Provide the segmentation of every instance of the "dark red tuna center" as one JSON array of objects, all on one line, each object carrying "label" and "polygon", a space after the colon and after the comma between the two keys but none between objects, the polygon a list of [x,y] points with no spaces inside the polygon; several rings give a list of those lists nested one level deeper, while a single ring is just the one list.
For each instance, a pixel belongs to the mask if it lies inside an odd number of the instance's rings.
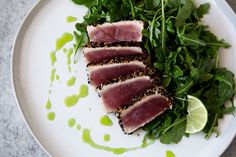
[{"label": "dark red tuna center", "polygon": [[161,96],[155,96],[144,102],[138,106],[134,108],[128,113],[123,116],[125,117],[121,117],[122,123],[124,128],[127,127],[133,128],[137,128],[141,125],[148,122],[160,114],[164,111],[169,107],[170,103],[165,97]]},{"label": "dark red tuna center", "polygon": [[107,108],[111,110],[115,110],[122,106],[131,100],[136,96],[142,92],[152,87],[152,81],[153,80],[140,78],[140,79],[137,80],[129,83],[125,83],[115,86],[111,87],[101,94],[103,100],[106,107]]},{"label": "dark red tuna center", "polygon": [[144,66],[135,64],[122,64],[112,67],[103,68],[95,70],[90,73],[90,76],[91,84],[97,87],[98,86],[107,81],[117,77],[126,75],[134,72],[138,70],[143,69],[144,71],[145,67]]}]

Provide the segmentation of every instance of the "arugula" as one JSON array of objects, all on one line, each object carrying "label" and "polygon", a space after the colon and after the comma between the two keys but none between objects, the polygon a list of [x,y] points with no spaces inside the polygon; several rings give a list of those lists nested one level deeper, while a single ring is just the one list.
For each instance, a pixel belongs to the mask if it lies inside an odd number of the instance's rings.
[{"label": "arugula", "polygon": [[234,113],[235,108],[232,101],[230,106],[226,107],[225,103],[231,101],[235,93],[235,89],[234,74],[225,68],[219,68],[218,50],[221,48],[228,48],[231,46],[223,40],[219,40],[214,34],[209,31],[208,26],[202,24],[201,18],[209,12],[210,4],[206,3],[196,7],[192,0],[101,0],[72,0],[75,4],[84,5],[88,8],[88,12],[84,17],[84,22],[76,24],[76,28],[75,37],[76,37],[75,50],[83,47],[88,41],[86,29],[87,25],[126,20],[142,20],[145,25],[143,32],[143,44],[145,49],[151,56],[154,68],[160,72],[160,76],[162,83],[175,99],[173,106],[163,114],[143,128],[146,132],[144,140],[149,139],[159,139],[164,144],[177,143],[181,140],[183,136],[189,136],[185,132],[186,127],[187,103],[187,95],[193,95],[201,99],[208,111],[208,122],[204,129],[207,139],[214,133],[218,134],[217,128],[218,124],[218,120],[226,114]]}]

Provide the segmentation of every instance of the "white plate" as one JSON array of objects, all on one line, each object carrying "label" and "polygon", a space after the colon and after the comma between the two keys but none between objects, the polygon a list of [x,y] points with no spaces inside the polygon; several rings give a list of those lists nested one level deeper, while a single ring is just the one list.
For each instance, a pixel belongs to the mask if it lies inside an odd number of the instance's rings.
[{"label": "white plate", "polygon": [[[143,134],[141,131],[139,138],[137,135],[124,135],[118,125],[117,120],[114,116],[110,115],[114,124],[111,128],[100,125],[99,118],[105,114],[101,106],[101,102],[97,95],[91,87],[89,87],[89,95],[86,99],[81,99],[75,107],[71,108],[67,108],[64,104],[64,100],[66,96],[77,93],[79,87],[82,83],[87,84],[84,60],[82,55],[79,56],[79,62],[72,66],[72,72],[68,72],[67,67],[65,54],[61,51],[57,52],[58,61],[55,66],[60,77],[60,81],[55,81],[52,90],[51,100],[53,105],[51,111],[56,112],[56,119],[52,122],[47,119],[48,110],[44,107],[48,97],[48,90],[50,86],[50,74],[51,70],[50,59],[50,52],[55,49],[55,40],[65,32],[73,32],[74,28],[74,23],[66,23],[66,16],[76,16],[81,21],[86,9],[83,7],[75,5],[70,0],[41,0],[35,6],[28,15],[22,25],[17,36],[13,50],[12,65],[12,78],[17,100],[24,117],[34,137],[44,149],[46,151],[53,156],[60,157],[76,156],[87,157],[108,157],[117,156],[113,153],[93,148],[81,140],[82,131],[78,131],[74,128],[68,127],[67,123],[68,119],[73,118],[84,128],[91,129],[91,135],[95,142],[102,145],[113,147],[134,147],[140,145]],[[232,116],[227,116],[220,122],[220,128],[221,134],[218,138],[212,137],[209,141],[205,140],[203,134],[199,134],[193,135],[189,138],[184,138],[179,144],[173,145],[161,145],[158,141],[147,148],[134,151],[130,151],[119,156],[126,157],[141,157],[145,156],[150,157],[165,156],[165,150],[171,150],[175,153],[177,157],[215,157],[220,155],[227,147],[233,138],[236,132],[236,119]],[[211,10],[210,14],[206,16],[204,21],[209,25],[212,31],[222,38],[232,44],[231,48],[221,52],[221,65],[227,67],[236,74],[236,65],[235,61],[236,57],[236,19],[233,12],[224,0],[209,0],[211,4]],[[77,76],[76,86],[68,87],[64,84],[72,76]],[[103,135],[107,133],[111,134],[111,142],[103,142]],[[64,46],[68,48],[72,47],[73,41]],[[198,1],[198,3],[206,2],[207,0]]]}]

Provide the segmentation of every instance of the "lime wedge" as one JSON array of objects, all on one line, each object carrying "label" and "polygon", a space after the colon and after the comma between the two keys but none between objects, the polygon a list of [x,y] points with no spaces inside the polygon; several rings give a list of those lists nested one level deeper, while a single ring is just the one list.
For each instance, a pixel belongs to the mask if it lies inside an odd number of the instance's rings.
[{"label": "lime wedge", "polygon": [[189,95],[188,96],[188,101],[189,105],[187,111],[188,112],[187,119],[186,133],[192,134],[202,131],[205,126],[207,122],[208,118],[208,114],[207,110],[202,102],[197,98],[193,96]]}]

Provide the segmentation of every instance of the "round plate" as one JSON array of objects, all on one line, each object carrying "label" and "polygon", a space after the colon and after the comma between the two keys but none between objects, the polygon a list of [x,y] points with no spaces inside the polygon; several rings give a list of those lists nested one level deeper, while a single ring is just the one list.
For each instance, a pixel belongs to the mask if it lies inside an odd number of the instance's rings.
[{"label": "round plate", "polygon": [[[73,4],[70,0],[43,0],[38,2],[25,19],[18,33],[13,50],[12,61],[12,78],[16,96],[19,106],[28,125],[34,137],[39,143],[50,155],[60,157],[75,156],[92,157],[112,157],[117,155],[111,152],[97,149],[92,147],[83,141],[82,137],[85,128],[91,130],[91,137],[96,144],[104,146],[117,148],[121,147],[130,148],[140,146],[144,133],[140,132],[133,135],[124,135],[118,124],[117,118],[113,115],[109,115],[113,122],[113,126],[110,127],[101,125],[99,120],[105,113],[102,107],[101,101],[92,87],[88,85],[89,89],[89,95],[85,98],[80,99],[78,103],[73,107],[67,108],[64,102],[66,97],[77,93],[82,83],[87,85],[86,67],[81,51],[78,56],[80,60],[75,64],[71,63],[71,73],[68,69],[67,63],[68,59],[67,54],[60,50],[56,52],[57,60],[55,65],[56,73],[60,78],[55,79],[52,84],[50,81],[51,67],[50,53],[55,49],[55,42],[64,32],[73,33],[75,23],[66,23],[66,16],[74,16],[78,18],[78,22],[82,20],[87,8]],[[236,119],[230,114],[220,121],[220,136],[217,138],[212,136],[211,140],[205,140],[203,134],[199,133],[183,139],[179,144],[171,145],[163,145],[158,141],[146,148],[129,151],[118,156],[129,157],[133,156],[138,157],[149,156],[147,157],[165,156],[166,150],[172,150],[177,156],[184,157],[215,157],[220,155],[226,148],[233,138],[236,132]],[[223,38],[233,46],[226,50],[220,51],[221,66],[225,66],[231,70],[236,74],[236,65],[235,61],[236,57],[236,19],[233,12],[224,0],[208,0],[211,4],[211,13],[204,18],[204,22],[210,26],[210,30],[214,32],[218,37]],[[76,124],[81,124],[82,130],[78,130],[74,127],[69,127],[67,121],[72,118],[76,119]],[[76,84],[69,88],[65,83],[72,77],[76,77]],[[50,111],[56,114],[54,121],[49,121],[47,116]],[[49,98],[53,106],[50,110],[46,109],[45,104]],[[110,142],[105,142],[103,138],[105,134],[109,134],[111,138]],[[73,41],[68,43],[63,47],[68,49],[73,47]],[[199,3],[207,2],[206,0],[196,1]],[[73,54],[70,59],[73,63]],[[51,94],[48,93],[49,89],[51,89]]]}]

